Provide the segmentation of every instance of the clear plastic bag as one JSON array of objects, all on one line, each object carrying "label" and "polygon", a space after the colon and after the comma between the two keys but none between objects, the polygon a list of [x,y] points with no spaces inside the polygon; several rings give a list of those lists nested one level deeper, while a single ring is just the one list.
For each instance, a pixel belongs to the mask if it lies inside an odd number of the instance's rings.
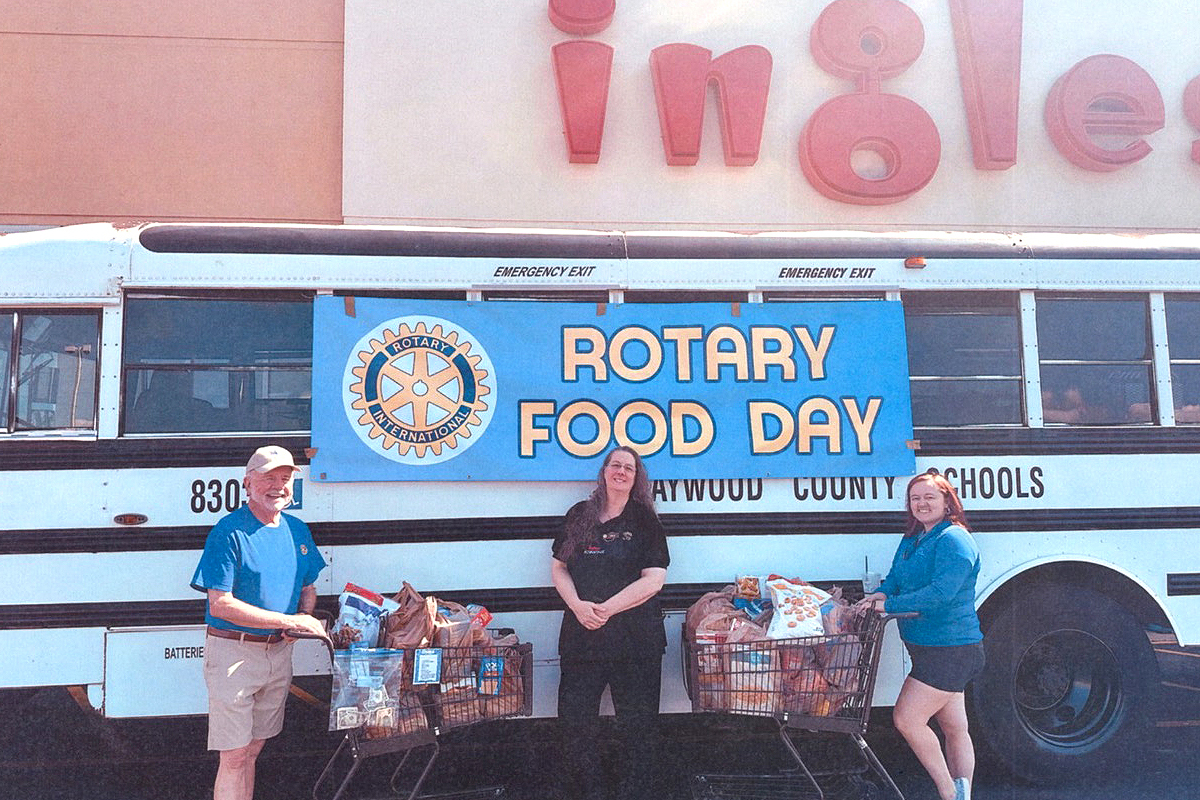
[{"label": "clear plastic bag", "polygon": [[363,728],[370,739],[415,732],[429,726],[419,695],[413,688],[405,672],[405,651],[380,648],[356,648],[351,650],[335,652],[333,662],[333,681],[329,721],[329,730]]}]

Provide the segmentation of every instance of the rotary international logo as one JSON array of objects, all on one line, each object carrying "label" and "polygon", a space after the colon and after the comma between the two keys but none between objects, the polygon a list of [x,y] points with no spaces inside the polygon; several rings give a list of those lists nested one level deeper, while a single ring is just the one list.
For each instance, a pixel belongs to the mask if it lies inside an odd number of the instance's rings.
[{"label": "rotary international logo", "polygon": [[428,316],[412,316],[388,320],[358,341],[347,362],[343,380],[343,398],[347,417],[359,438],[375,452],[391,460],[406,464],[438,463],[454,457],[474,443],[489,424],[495,403],[495,372],[488,355],[478,340],[463,328],[447,320]]}]

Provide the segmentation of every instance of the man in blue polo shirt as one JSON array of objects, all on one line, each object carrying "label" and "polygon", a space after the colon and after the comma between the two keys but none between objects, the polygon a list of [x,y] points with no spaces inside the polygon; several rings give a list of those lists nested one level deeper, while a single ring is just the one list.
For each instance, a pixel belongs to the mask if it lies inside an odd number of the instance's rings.
[{"label": "man in blue polo shirt", "polygon": [[323,625],[311,615],[316,601],[315,580],[325,564],[305,523],[282,511],[292,503],[293,479],[298,470],[290,453],[280,446],[258,448],[247,464],[244,482],[248,503],[220,520],[209,532],[191,587],[207,593],[204,673],[209,695],[208,749],[220,751],[213,800],[252,800],[255,762],[266,740],[280,733],[292,675],[291,640],[283,635],[285,629],[303,629],[323,635]]}]

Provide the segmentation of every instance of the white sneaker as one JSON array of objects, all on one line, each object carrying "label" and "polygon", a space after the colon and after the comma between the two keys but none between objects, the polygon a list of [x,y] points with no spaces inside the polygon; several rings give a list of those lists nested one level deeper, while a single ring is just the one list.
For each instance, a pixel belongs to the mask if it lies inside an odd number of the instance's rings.
[{"label": "white sneaker", "polygon": [[953,779],[956,791],[955,800],[970,800],[971,796],[970,784],[969,779],[963,777]]}]

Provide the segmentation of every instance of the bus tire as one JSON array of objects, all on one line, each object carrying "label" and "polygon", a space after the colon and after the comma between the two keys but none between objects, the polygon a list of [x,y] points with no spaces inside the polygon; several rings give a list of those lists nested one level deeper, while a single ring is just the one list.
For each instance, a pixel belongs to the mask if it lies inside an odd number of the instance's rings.
[{"label": "bus tire", "polygon": [[1157,682],[1157,665],[1149,640],[1135,618],[1115,600],[1088,588],[1059,586],[1018,590],[985,632],[986,666],[969,688],[975,731],[998,761],[1020,778],[1041,783],[1103,776],[1103,767],[1138,753],[1148,727],[1150,707]]}]

